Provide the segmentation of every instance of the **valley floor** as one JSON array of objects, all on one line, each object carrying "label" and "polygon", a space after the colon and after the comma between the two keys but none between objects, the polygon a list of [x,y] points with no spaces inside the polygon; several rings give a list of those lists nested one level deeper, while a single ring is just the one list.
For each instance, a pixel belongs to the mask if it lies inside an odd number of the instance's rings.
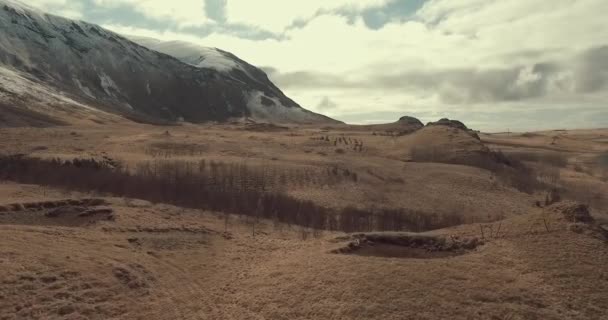
[{"label": "valley floor", "polygon": [[[0,319],[193,319],[601,319],[608,314],[608,253],[605,242],[591,235],[575,233],[567,229],[568,223],[558,215],[545,216],[549,224],[549,232],[544,225],[541,210],[495,223],[492,235],[485,229],[485,244],[463,255],[439,258],[392,258],[331,253],[345,243],[335,240],[340,234],[327,233],[304,240],[298,227],[258,225],[255,236],[246,221],[232,216],[227,232],[221,215],[132,200],[109,198],[106,207],[113,210],[113,220],[73,226],[74,220],[54,220],[37,211],[0,213],[0,264],[3,271],[0,277]],[[478,224],[433,232],[463,237],[481,237]],[[31,186],[4,184],[2,196],[25,194],[32,191]],[[79,196],[47,190],[49,199]]]},{"label": "valley floor", "polygon": [[[608,248],[605,239],[595,232],[577,231],[563,215],[535,206],[536,201],[544,201],[545,194],[527,194],[497,182],[490,172],[469,166],[411,162],[410,149],[425,138],[418,136],[387,137],[357,130],[306,128],[289,129],[212,126],[157,127],[133,125],[129,126],[81,128],[77,127],[0,129],[2,153],[64,158],[85,157],[117,159],[130,166],[153,160],[185,160],[241,161],[271,169],[281,167],[312,170],[315,174],[333,167],[358,173],[358,179],[296,181],[286,192],[330,207],[381,205],[430,212],[459,212],[468,224],[428,233],[449,238],[477,238],[485,243],[460,255],[400,257],[332,253],[348,244],[340,232],[313,233],[300,227],[261,222],[253,228],[249,218],[230,216],[227,225],[223,214],[147,202],[2,181],[0,192],[0,319],[419,319],[605,319],[608,315]],[[595,158],[608,150],[608,130],[561,133],[550,132],[527,138],[517,135],[482,135],[482,140],[492,148],[504,148],[506,152],[555,149],[568,154],[569,163],[560,169],[562,180],[582,185],[588,192],[593,215],[602,223],[608,186],[594,164]],[[351,144],[333,145],[335,137],[363,141],[363,151],[354,151]],[[438,138],[466,149],[457,136],[436,134]]]}]

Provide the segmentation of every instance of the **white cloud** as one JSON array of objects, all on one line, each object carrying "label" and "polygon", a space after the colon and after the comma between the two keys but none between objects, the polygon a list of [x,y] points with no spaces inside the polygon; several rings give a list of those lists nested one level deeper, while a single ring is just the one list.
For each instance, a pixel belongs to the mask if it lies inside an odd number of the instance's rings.
[{"label": "white cloud", "polygon": [[539,0],[431,0],[418,12],[418,17],[428,23],[437,22],[436,28],[445,32],[460,34],[475,38],[481,49],[493,49],[497,47],[515,47],[521,50],[531,48],[567,47],[580,49],[605,40],[604,35],[608,22],[601,12],[608,12],[608,2],[603,0],[554,0],[550,2]]},{"label": "white cloud", "polygon": [[83,16],[83,8],[82,3],[78,2],[70,2],[67,0],[27,0],[26,6],[39,9],[45,12],[72,19],[81,19]]},{"label": "white cloud", "polygon": [[125,5],[129,6],[149,18],[164,21],[170,21],[175,23],[182,27],[205,25],[214,22],[206,16],[205,9],[205,0],[181,0],[177,1],[157,0],[94,0],[95,4],[101,7],[115,7]]},{"label": "white cloud", "polygon": [[388,0],[333,0],[329,1],[325,0],[254,0],[228,0],[226,9],[227,17],[230,22],[247,24],[271,31],[280,32],[295,21],[299,19],[308,19],[315,15],[319,10],[333,10],[343,8],[361,10],[366,8],[382,6],[388,2]]},{"label": "white cloud", "polygon": [[[120,33],[140,35],[167,40],[182,40],[205,46],[218,47],[234,53],[252,64],[273,67],[284,73],[303,71],[327,75],[323,86],[283,86],[284,91],[302,105],[314,110],[327,96],[337,107],[324,111],[334,116],[357,113],[367,110],[448,115],[456,110],[476,112],[493,108],[497,112],[519,109],[527,111],[548,106],[558,109],[586,108],[606,104],[606,89],[585,92],[577,86],[603,82],[588,76],[596,66],[576,58],[588,49],[608,44],[605,36],[608,25],[603,13],[608,11],[608,0],[557,0],[549,2],[541,0],[430,0],[409,22],[392,21],[378,30],[369,29],[360,17],[353,20],[328,12],[314,17],[304,27],[285,30],[295,19],[313,17],[320,9],[329,10],[347,6],[357,9],[380,5],[389,0],[283,1],[259,0],[227,0],[227,16],[229,21],[243,23],[273,31],[284,31],[282,40],[270,39],[255,41],[217,33],[203,37],[172,31],[153,31],[118,25],[105,26]],[[112,0],[95,0],[104,5],[129,4],[153,18],[187,21],[208,21],[204,15],[202,0],[176,5],[162,1]],[[404,83],[403,89],[385,88],[370,82],[382,78],[399,79]],[[557,63],[561,67],[544,78],[534,67],[541,62]],[[356,90],[331,84],[334,80],[341,83],[358,83]],[[487,86],[478,92],[462,83],[470,80],[474,85]],[[500,101],[502,89],[507,100],[522,97],[520,101]],[[165,9],[172,6],[180,12],[170,14]],[[493,76],[504,77],[504,73],[513,78],[511,82]],[[506,82],[513,87],[501,88]],[[538,92],[537,85],[547,92]],[[402,76],[421,77],[416,80]],[[498,97],[496,103],[487,102]]]},{"label": "white cloud", "polygon": [[63,5],[67,4],[67,0],[30,0],[26,2],[28,3],[26,4],[31,5],[36,7],[40,7],[42,8],[55,5]]}]

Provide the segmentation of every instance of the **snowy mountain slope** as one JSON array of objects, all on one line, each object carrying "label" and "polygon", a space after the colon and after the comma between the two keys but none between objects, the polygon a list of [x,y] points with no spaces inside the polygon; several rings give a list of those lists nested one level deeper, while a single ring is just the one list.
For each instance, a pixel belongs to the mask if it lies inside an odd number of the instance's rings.
[{"label": "snowy mountain slope", "polygon": [[245,72],[247,67],[246,63],[240,63],[237,58],[224,51],[218,49],[199,46],[187,42],[179,41],[161,41],[153,38],[125,35],[131,40],[143,46],[156,51],[170,55],[177,58],[182,61],[194,66],[201,68],[208,68],[218,70],[216,71],[230,72],[235,69],[238,69]]},{"label": "snowy mountain slope", "polygon": [[[28,86],[42,88],[36,103],[48,108],[44,101],[63,97],[65,107],[70,106],[76,112],[102,110],[106,112],[132,117],[138,115],[156,119],[172,120],[183,119],[190,122],[223,121],[233,118],[251,117],[258,120],[304,123],[317,123],[334,122],[329,118],[304,110],[273,85],[262,71],[226,52],[210,48],[197,63],[185,62],[163,53],[152,50],[96,25],[49,15],[12,0],[0,0],[0,65],[5,71],[5,77],[13,77],[29,82]],[[19,97],[26,97],[28,92],[20,92],[8,85],[0,84],[0,93],[5,92],[4,97],[0,94],[0,102],[9,95],[13,101]],[[268,112],[257,112],[260,105],[269,108]]]},{"label": "snowy mountain slope", "polygon": [[72,99],[64,93],[41,83],[30,80],[21,75],[17,72],[0,66],[0,127],[15,126],[29,126],[42,127],[75,123],[113,123],[122,121],[120,117],[78,102]]},{"label": "snowy mountain slope", "polygon": [[296,103],[284,95],[269,79],[266,73],[228,52],[215,48],[205,47],[182,41],[162,41],[152,38],[132,36],[127,36],[136,43],[156,51],[170,55],[188,64],[199,68],[216,70],[232,78],[247,84],[252,88],[246,96],[248,108],[253,118],[271,120],[275,122],[295,122],[308,122],[313,123],[318,122],[318,115],[298,107]]}]

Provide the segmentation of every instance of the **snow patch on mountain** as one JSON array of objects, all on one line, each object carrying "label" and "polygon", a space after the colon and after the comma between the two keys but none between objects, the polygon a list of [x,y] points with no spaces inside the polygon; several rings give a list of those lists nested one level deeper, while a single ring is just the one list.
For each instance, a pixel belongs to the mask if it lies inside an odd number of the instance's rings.
[{"label": "snow patch on mountain", "polygon": [[97,113],[106,113],[97,109],[78,102],[53,89],[30,80],[17,72],[4,67],[0,65],[0,97],[7,101],[15,100],[16,101],[34,101],[48,106],[56,104],[71,106]]},{"label": "snow patch on mountain", "polygon": [[30,13],[34,13],[40,17],[44,17],[45,13],[38,9],[34,7],[29,6],[29,5],[17,0],[0,0],[0,4],[5,4],[16,10],[18,12],[22,14],[24,14],[28,12]]},{"label": "snow patch on mountain", "polygon": [[89,88],[83,85],[78,79],[74,78],[73,79],[74,83],[77,85],[84,94],[93,99],[95,99],[95,97],[94,95]]},{"label": "snow patch on mountain", "polygon": [[100,72],[99,76],[103,90],[110,96],[115,97],[115,92],[119,92],[118,86],[115,83],[109,76],[102,72]]},{"label": "snow patch on mountain", "polygon": [[238,69],[241,67],[234,61],[229,59],[222,53],[216,48],[205,48],[201,47],[200,50],[199,62],[194,65],[200,68],[207,68],[214,69],[218,71],[230,71],[234,69]]},{"label": "snow patch on mountain", "polygon": [[253,118],[262,119],[272,122],[281,123],[313,123],[318,120],[318,115],[301,108],[292,108],[283,106],[278,98],[267,97],[263,92],[257,91],[248,93],[248,102],[247,106]]},{"label": "snow patch on mountain", "polygon": [[127,36],[132,40],[141,45],[148,48],[174,57],[193,66],[200,68],[207,68],[222,72],[229,72],[236,69],[246,72],[246,70],[240,66],[240,64],[224,52],[216,48],[204,47],[181,41],[169,41],[165,42],[152,38],[133,36]]}]

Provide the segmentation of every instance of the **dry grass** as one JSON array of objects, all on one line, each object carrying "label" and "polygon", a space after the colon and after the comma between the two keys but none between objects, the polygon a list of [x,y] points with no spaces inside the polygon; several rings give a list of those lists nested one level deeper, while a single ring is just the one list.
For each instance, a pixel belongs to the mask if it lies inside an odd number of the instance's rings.
[{"label": "dry grass", "polygon": [[[525,194],[508,187],[490,171],[471,161],[471,165],[407,162],[410,148],[439,140],[459,156],[480,150],[480,142],[439,127],[420,135],[384,137],[363,130],[348,132],[302,128],[267,133],[228,127],[175,127],[165,136],[166,128],[129,125],[125,127],[77,127],[46,129],[0,129],[0,148],[9,153],[31,153],[34,146],[46,146],[34,154],[43,159],[95,158],[23,173],[17,180],[59,186],[64,188],[0,182],[0,319],[442,319],[603,319],[608,312],[607,244],[585,224],[569,222],[562,214],[532,206],[535,201],[544,201],[545,193]],[[289,204],[307,202],[345,216],[331,221],[344,230],[428,229],[431,221],[434,227],[486,220],[485,224],[472,223],[408,238],[446,239],[447,243],[470,243],[469,239],[484,238],[484,245],[455,254],[437,251],[430,260],[428,249],[443,247],[424,242],[405,250],[381,244],[377,250],[367,243],[360,254],[341,255],[330,253],[354,240],[340,232],[311,230],[309,219],[290,224],[249,214],[225,215],[227,201],[209,198],[204,192],[223,190],[231,194],[235,187],[238,194],[277,194]],[[568,151],[570,164],[592,165],[605,144],[593,142],[602,132],[571,133],[551,146],[553,134],[538,133],[531,137],[493,135],[492,140],[510,151],[551,148]],[[607,185],[597,177],[579,173],[568,167],[541,174],[544,184],[558,176],[561,184],[570,184],[584,194],[608,194]],[[177,204],[183,207],[125,198],[108,198],[101,208],[88,208],[81,202],[56,213],[40,204],[99,197],[95,190]],[[164,143],[207,146],[204,155],[183,153],[161,160],[145,153],[148,145]],[[339,144],[347,152],[337,155],[331,138],[346,136]],[[352,152],[353,140],[366,141],[363,152]],[[517,166],[496,156],[494,163],[514,170]],[[101,219],[98,215],[98,210],[111,210],[113,219]],[[248,204],[248,212],[256,212],[258,197]],[[203,210],[216,202],[222,212]],[[295,212],[282,204],[286,217]],[[539,162],[525,163],[538,171]],[[330,142],[310,138],[331,136]],[[103,157],[124,159],[120,164]],[[204,174],[200,169],[204,157]]]},{"label": "dry grass", "polygon": [[527,166],[520,160],[506,155],[500,151],[492,151],[474,152],[455,156],[454,153],[441,147],[429,146],[419,146],[412,149],[411,156],[413,161],[422,162],[434,162],[465,165],[479,168],[487,170],[493,173],[502,183],[515,188],[520,191],[528,193],[533,193],[539,190],[544,190],[546,186],[543,180],[549,180],[554,183],[555,171],[546,168],[542,171],[538,173],[534,173],[532,169]]},{"label": "dry grass", "polygon": [[[456,256],[442,256],[437,253],[432,260],[409,255],[387,258],[363,252],[359,255],[338,255],[329,252],[344,246],[343,242],[335,243],[338,234],[327,234],[320,238],[301,241],[298,228],[273,230],[272,225],[260,223],[258,236],[251,238],[248,224],[234,219],[230,235],[223,232],[223,221],[208,213],[142,202],[113,199],[111,204],[117,216],[115,222],[103,222],[83,228],[60,228],[5,225],[0,228],[5,237],[0,244],[3,271],[0,275],[0,312],[5,319],[70,319],[74,318],[155,319],[390,319],[467,319],[474,318],[505,319],[601,319],[608,311],[608,280],[602,266],[608,264],[605,243],[591,236],[568,231],[569,223],[559,214],[545,213],[545,218],[550,228],[549,233],[538,219],[543,216],[540,212],[501,221],[502,231],[495,237],[487,237],[484,245]],[[440,237],[466,239],[480,236],[479,224],[435,232],[432,239]]]},{"label": "dry grass", "polygon": [[[451,214],[452,208],[458,208],[465,219],[484,218],[488,215],[509,215],[524,211],[532,200],[530,196],[506,188],[481,170],[438,164],[403,163],[403,159],[408,157],[409,136],[395,137],[372,136],[371,132],[359,131],[352,132],[330,131],[324,133],[318,128],[292,128],[284,132],[254,132],[242,130],[242,126],[189,126],[171,127],[169,136],[165,127],[131,125],[127,126],[70,127],[31,130],[27,128],[5,130],[0,133],[3,137],[0,143],[3,152],[30,154],[33,146],[45,145],[48,149],[34,152],[35,157],[70,159],[76,157],[101,159],[105,156],[120,160],[132,171],[138,164],[158,160],[197,162],[202,160],[229,163],[245,164],[252,169],[260,168],[277,169],[277,173],[286,172],[289,182],[286,192],[303,200],[309,200],[326,207],[341,208],[349,206],[364,208],[380,203],[389,209],[403,208],[409,211],[435,213],[443,215]],[[205,146],[206,150],[203,155],[175,155],[154,157],[146,152],[149,146],[161,143]],[[349,145],[344,144],[342,138],[339,147],[345,150],[345,154],[337,154],[332,140],[344,136]],[[295,172],[309,173],[308,182],[293,176]],[[438,137],[448,133],[432,130],[429,138]],[[326,173],[338,167],[338,174],[331,177]],[[358,143],[363,145],[362,151],[351,150]],[[331,142],[317,140],[320,136],[329,138]],[[454,188],[464,190],[462,194],[453,193]],[[438,192],[444,195],[439,199],[434,195]],[[368,170],[372,171],[376,176],[368,174]]]}]

